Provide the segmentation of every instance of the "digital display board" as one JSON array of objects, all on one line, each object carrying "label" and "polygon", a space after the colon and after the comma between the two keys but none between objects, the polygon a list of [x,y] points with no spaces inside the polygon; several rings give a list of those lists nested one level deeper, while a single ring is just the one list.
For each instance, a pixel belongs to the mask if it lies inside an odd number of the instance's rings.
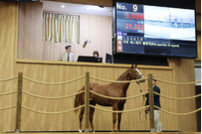
[{"label": "digital display board", "polygon": [[115,29],[116,37],[116,45],[115,49],[116,53],[138,54],[149,55],[154,55],[179,57],[196,58],[197,54],[196,38],[195,17],[195,10],[191,9],[187,9],[168,7],[155,6],[136,4],[127,3],[119,2],[115,2],[115,15],[116,31]]}]

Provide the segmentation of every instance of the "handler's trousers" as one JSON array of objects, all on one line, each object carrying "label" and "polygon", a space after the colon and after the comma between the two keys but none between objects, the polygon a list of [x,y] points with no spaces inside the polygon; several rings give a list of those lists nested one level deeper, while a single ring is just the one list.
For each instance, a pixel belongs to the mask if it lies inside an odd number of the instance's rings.
[{"label": "handler's trousers", "polygon": [[150,130],[152,131],[150,132],[162,132],[162,126],[160,120],[159,121],[160,110],[154,110],[154,116],[155,128]]}]

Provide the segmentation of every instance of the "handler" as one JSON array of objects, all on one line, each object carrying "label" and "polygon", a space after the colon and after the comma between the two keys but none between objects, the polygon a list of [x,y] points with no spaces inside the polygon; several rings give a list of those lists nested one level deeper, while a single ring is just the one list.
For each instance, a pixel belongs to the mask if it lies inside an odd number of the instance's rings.
[{"label": "handler", "polygon": [[[160,120],[159,121],[160,110],[154,107],[154,114],[155,128],[150,131],[153,132],[162,132],[162,126]],[[160,96],[155,94],[154,95],[154,105],[160,108],[161,108],[160,101]],[[152,87],[153,85],[153,91],[159,93],[160,95],[160,89],[157,85],[156,87],[156,80],[153,76]],[[145,95],[147,99],[146,102],[145,106],[149,105],[149,95],[148,93]],[[151,110],[148,108],[145,110],[146,113]]]}]

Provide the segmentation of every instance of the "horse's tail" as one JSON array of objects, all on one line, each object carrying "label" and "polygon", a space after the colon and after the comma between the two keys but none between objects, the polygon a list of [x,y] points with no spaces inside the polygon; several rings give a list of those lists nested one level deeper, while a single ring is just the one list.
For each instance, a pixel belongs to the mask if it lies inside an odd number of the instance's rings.
[{"label": "horse's tail", "polygon": [[[80,93],[76,95],[74,103],[74,108],[79,107],[77,106],[81,105],[82,101],[82,93]],[[79,109],[77,109],[73,112],[77,113]],[[83,90],[85,88],[80,89]]]}]

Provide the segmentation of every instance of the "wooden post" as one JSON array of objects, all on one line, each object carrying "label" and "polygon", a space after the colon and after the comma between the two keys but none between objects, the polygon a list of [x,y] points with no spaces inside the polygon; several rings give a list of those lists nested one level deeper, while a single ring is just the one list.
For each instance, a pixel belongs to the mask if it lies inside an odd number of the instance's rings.
[{"label": "wooden post", "polygon": [[148,77],[148,83],[149,93],[149,97],[150,111],[150,130],[154,129],[155,128],[154,115],[154,102],[153,91],[152,80],[153,82],[152,74],[149,74]]},{"label": "wooden post", "polygon": [[23,74],[24,73],[20,72],[18,74],[18,87],[17,102],[16,117],[16,130],[15,128],[16,132],[20,132],[21,120],[21,110],[22,96],[22,88],[23,78]]},{"label": "wooden post", "polygon": [[90,77],[89,76],[89,72],[86,72],[85,87],[85,132],[89,132],[89,83]]}]

